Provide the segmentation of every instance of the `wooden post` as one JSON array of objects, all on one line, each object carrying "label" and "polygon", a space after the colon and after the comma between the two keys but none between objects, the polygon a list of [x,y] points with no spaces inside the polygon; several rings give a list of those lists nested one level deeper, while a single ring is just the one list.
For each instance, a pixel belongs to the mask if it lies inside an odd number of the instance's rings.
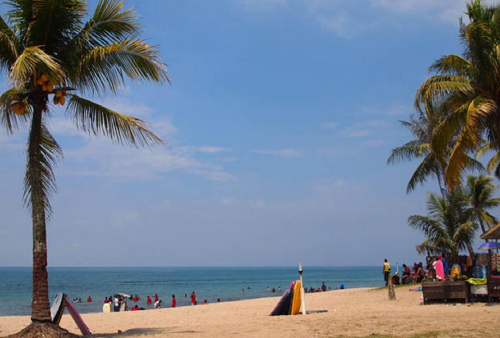
[{"label": "wooden post", "polygon": [[391,274],[389,274],[388,279],[388,294],[389,300],[396,300],[396,298],[394,286],[392,282],[392,279]]}]

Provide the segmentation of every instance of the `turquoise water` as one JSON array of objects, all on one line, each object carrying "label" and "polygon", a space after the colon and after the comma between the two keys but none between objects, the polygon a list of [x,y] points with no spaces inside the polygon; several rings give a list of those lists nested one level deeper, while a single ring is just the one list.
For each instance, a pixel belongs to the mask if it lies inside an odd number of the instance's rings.
[{"label": "turquoise water", "polygon": [[[223,302],[237,300],[276,296],[280,294],[266,291],[267,287],[277,289],[281,286],[284,291],[294,279],[298,279],[297,267],[243,267],[201,268],[159,267],[157,268],[49,268],[49,283],[51,300],[59,292],[64,292],[71,298],[81,298],[83,302],[75,304],[81,313],[101,312],[104,298],[118,292],[137,295],[142,299],[136,304],[147,309],[146,298],[157,293],[165,306],[169,308],[172,294],[176,295],[178,306],[189,305],[191,292],[196,291],[198,304],[205,300],[210,303],[216,302],[219,297]],[[305,287],[319,288],[323,282],[333,290],[343,284],[348,288],[383,286],[383,278],[380,267],[305,267],[303,277]],[[0,316],[29,315],[32,291],[31,278],[31,268],[0,268]],[[86,303],[88,296],[92,297],[93,303]],[[129,306],[135,304],[129,300]],[[189,295],[185,299],[184,294]]]}]

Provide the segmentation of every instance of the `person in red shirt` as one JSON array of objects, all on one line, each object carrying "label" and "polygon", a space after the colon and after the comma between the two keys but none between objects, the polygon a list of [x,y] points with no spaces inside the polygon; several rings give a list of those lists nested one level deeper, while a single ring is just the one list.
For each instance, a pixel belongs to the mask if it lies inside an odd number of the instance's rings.
[{"label": "person in red shirt", "polygon": [[138,311],[139,309],[138,305],[135,305],[132,309],[132,311]]},{"label": "person in red shirt", "polygon": [[158,300],[158,296],[156,293],[154,296],[154,302],[156,303]]},{"label": "person in red shirt", "polygon": [[88,303],[91,303],[92,302],[92,298],[89,296],[87,300]]},{"label": "person in red shirt", "polygon": [[176,306],[176,298],[174,294],[172,294],[172,308],[175,308]]},{"label": "person in red shirt", "polygon": [[147,298],[147,304],[150,305],[152,304],[152,300],[149,295]]},{"label": "person in red shirt", "polygon": [[196,305],[196,295],[194,291],[193,291],[191,295],[191,303],[192,305]]},{"label": "person in red shirt", "polygon": [[134,303],[135,302],[138,302],[139,298],[136,294],[133,298]]},{"label": "person in red shirt", "polygon": [[202,305],[206,305],[207,303],[207,301],[205,299],[202,304]]}]

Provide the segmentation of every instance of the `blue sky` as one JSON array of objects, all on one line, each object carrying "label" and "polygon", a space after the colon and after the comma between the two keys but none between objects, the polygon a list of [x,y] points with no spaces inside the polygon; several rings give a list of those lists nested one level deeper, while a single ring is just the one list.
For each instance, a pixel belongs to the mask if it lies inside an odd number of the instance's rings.
[{"label": "blue sky", "polygon": [[[166,141],[166,146],[140,150],[122,147],[102,138],[91,138],[76,129],[61,110],[54,110],[50,128],[63,147],[65,156],[56,169],[59,192],[52,197],[54,214],[48,226],[49,266],[195,266],[294,265],[301,261],[306,265],[378,265],[387,257],[393,264],[423,260],[414,249],[423,237],[406,225],[409,214],[425,214],[425,191],[435,189],[436,181],[407,195],[404,188],[417,163],[386,166],[391,149],[406,142],[411,136],[396,121],[408,119],[417,87],[428,77],[427,66],[444,54],[461,52],[458,36],[458,19],[465,10],[465,3],[457,0],[362,0],[304,0],[126,1],[140,13],[144,39],[158,46],[172,78],[172,85],[130,84],[115,97],[94,97],[115,110],[150,121],[152,129]],[[0,201],[0,266],[31,265],[31,225],[28,211],[22,207],[22,185],[25,162],[26,129],[9,136],[0,132]]]}]

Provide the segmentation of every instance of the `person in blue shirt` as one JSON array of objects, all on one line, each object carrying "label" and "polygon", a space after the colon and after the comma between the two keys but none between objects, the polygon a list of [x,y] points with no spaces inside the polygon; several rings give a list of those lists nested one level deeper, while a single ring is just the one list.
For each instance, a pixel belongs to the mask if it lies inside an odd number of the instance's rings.
[{"label": "person in blue shirt", "polygon": [[448,259],[447,260],[446,255],[444,252],[442,255],[441,261],[443,265],[443,270],[445,277],[448,276],[449,276],[450,270],[450,263]]}]

